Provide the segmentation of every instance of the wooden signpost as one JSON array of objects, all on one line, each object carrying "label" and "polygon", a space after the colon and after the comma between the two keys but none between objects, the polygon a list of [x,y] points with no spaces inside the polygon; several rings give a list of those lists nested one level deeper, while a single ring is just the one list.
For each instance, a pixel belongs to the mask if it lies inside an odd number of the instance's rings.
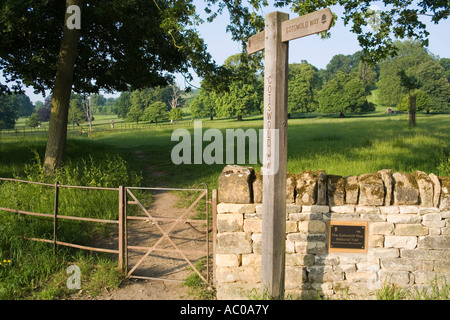
[{"label": "wooden signpost", "polygon": [[288,61],[288,41],[327,30],[331,27],[333,16],[330,9],[327,8],[290,20],[288,14],[279,12],[269,13],[265,18],[265,30],[249,38],[247,47],[248,55],[265,49],[264,96],[264,136],[263,159],[263,210],[261,279],[262,291],[272,297],[282,297],[284,292],[285,248],[286,216],[286,178],[287,156],[287,115]]}]

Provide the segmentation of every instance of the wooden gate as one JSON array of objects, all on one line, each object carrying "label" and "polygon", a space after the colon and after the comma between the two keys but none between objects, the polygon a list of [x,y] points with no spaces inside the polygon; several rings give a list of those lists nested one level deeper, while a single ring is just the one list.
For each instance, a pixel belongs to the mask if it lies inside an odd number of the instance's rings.
[{"label": "wooden gate", "polygon": [[[124,250],[124,264],[125,272],[128,278],[133,278],[157,280],[172,281],[184,281],[179,279],[141,275],[135,274],[139,267],[143,265],[144,261],[151,256],[155,257],[156,255],[160,258],[171,254],[182,258],[181,261],[185,261],[198,275],[205,282],[210,283],[210,269],[211,253],[214,254],[214,242],[210,235],[211,230],[214,238],[215,233],[215,220],[217,200],[217,191],[213,190],[213,199],[209,202],[208,195],[208,188],[204,189],[151,188],[133,187],[127,187],[124,191],[124,208],[125,213],[124,234],[122,246]],[[165,217],[163,212],[151,212],[138,198],[144,192],[172,192],[179,191],[199,192],[200,194],[190,205],[188,208],[177,217]],[[147,229],[152,228],[155,232],[147,232],[146,237],[152,237],[151,243],[146,245],[130,245],[128,242],[132,231],[129,226],[132,220],[148,224]],[[201,247],[187,250],[180,247],[184,244],[176,243],[177,238],[174,232],[181,232],[180,227],[193,229],[201,239],[190,239],[183,238],[183,242],[194,241],[205,243]],[[192,219],[193,210],[200,202],[205,197],[205,219]],[[132,266],[128,265],[128,259],[129,251],[143,251],[146,253]],[[206,277],[200,272],[194,264],[199,256],[206,258]],[[129,214],[131,210],[130,205],[137,205],[137,209],[139,215]],[[213,208],[212,227],[210,220],[210,211],[209,207],[212,203],[212,210]],[[188,257],[193,255],[198,257],[194,259]]]}]

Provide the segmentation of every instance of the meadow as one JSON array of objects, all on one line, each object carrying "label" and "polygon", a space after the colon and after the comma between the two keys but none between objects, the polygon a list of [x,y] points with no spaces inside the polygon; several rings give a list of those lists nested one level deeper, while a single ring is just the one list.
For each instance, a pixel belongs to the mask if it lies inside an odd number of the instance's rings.
[{"label": "meadow", "polygon": [[[17,131],[3,132],[0,138],[0,177],[12,177],[35,181],[58,182],[63,184],[116,187],[120,185],[134,186],[191,188],[206,182],[211,190],[218,187],[218,177],[225,164],[186,164],[174,165],[171,160],[171,150],[179,142],[171,141],[172,132],[178,128],[186,128],[193,134],[193,123],[190,118],[174,123],[152,124],[148,123],[130,124],[111,116],[100,116],[95,120],[90,138],[84,125],[84,130],[70,128],[67,146],[67,163],[56,177],[43,177],[41,166],[46,144],[46,127],[29,132],[19,125]],[[448,176],[450,172],[449,158],[450,150],[450,114],[418,114],[416,127],[409,128],[407,114],[384,114],[385,108],[379,107],[376,112],[364,115],[348,115],[345,119],[335,116],[311,115],[290,119],[288,123],[288,172],[298,173],[304,170],[324,169],[328,174],[349,175],[358,175],[385,169],[403,172],[423,171]],[[0,215],[0,261],[7,261],[0,266],[0,299],[54,299],[63,297],[71,293],[65,287],[67,277],[65,273],[68,263],[75,263],[82,266],[86,291],[93,295],[103,288],[117,286],[122,278],[115,268],[117,261],[106,255],[92,255],[68,248],[59,248],[58,254],[54,257],[52,245],[21,240],[17,235],[51,237],[52,227],[50,222],[3,212]],[[0,206],[39,212],[51,213],[53,209],[52,190],[37,186],[24,185],[8,182],[0,182]],[[116,195],[98,191],[89,195],[73,190],[61,194],[64,214],[69,215],[93,216],[99,218],[116,219]],[[72,222],[66,222],[58,235],[60,239],[82,244],[91,241],[92,235],[107,235],[111,230],[94,225],[88,227]],[[214,128],[224,131],[228,129],[261,129],[264,123],[260,115],[245,117],[243,121],[233,119],[201,119],[203,130]],[[116,122],[114,130],[109,126],[112,119]],[[204,148],[210,142],[203,142]]]}]

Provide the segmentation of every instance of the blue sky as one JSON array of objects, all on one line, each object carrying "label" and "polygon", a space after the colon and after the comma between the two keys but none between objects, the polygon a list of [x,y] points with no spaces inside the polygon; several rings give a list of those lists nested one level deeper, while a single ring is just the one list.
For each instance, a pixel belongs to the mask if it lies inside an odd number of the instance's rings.
[{"label": "blue sky", "polygon": [[[331,30],[331,38],[323,40],[318,35],[314,35],[290,41],[289,48],[289,62],[292,63],[306,60],[313,65],[320,69],[325,67],[334,55],[339,54],[353,54],[360,49],[356,35],[350,32],[350,26],[344,26],[342,19],[342,8],[338,6],[334,6],[330,9],[339,16],[335,26]],[[233,42],[230,34],[226,33],[226,26],[228,23],[228,15],[225,13],[211,23],[207,23],[197,28],[204,38],[210,52],[217,63],[222,64],[230,56],[239,53],[241,48],[239,43]],[[427,24],[427,29],[430,33],[428,51],[440,57],[450,58],[450,46],[448,33],[450,32],[450,19],[443,20],[437,25],[430,22],[432,17],[422,16],[420,19]],[[289,11],[288,7],[283,9],[270,7],[264,9],[262,13],[265,14],[275,11],[282,11],[290,14],[290,19],[299,16]],[[34,95],[32,88],[25,91],[33,102],[39,100],[43,101],[42,95]],[[180,87],[184,88],[185,84],[183,77],[177,76],[177,82]],[[195,78],[192,84],[199,87],[201,79]],[[198,11],[202,6],[203,0],[194,0],[198,5]],[[375,4],[382,8],[382,4],[376,3]],[[118,96],[117,95],[104,95],[107,96]]]}]

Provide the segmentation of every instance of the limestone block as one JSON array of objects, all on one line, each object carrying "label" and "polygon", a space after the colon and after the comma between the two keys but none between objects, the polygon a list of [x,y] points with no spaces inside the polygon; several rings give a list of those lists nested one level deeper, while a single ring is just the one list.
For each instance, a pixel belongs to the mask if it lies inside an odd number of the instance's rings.
[{"label": "limestone block", "polygon": [[389,206],[392,204],[393,196],[393,189],[394,185],[392,175],[392,170],[388,169],[385,169],[378,171],[384,184],[385,196],[384,206]]},{"label": "limestone block", "polygon": [[419,211],[419,207],[417,206],[407,206],[403,205],[405,206],[399,206],[400,214],[417,214]]},{"label": "limestone block", "polygon": [[220,202],[235,203],[253,203],[253,190],[252,185],[255,178],[254,168],[235,165],[227,165],[223,170],[219,177],[218,197]]},{"label": "limestone block", "polygon": [[316,204],[319,205],[327,205],[327,174],[325,171],[319,170],[318,180],[317,185],[317,199]]},{"label": "limestone block", "polygon": [[344,205],[345,201],[345,180],[342,176],[336,175],[328,175],[327,178],[327,193],[328,205],[331,206],[339,206]]},{"label": "limestone block", "polygon": [[348,205],[343,205],[330,207],[330,211],[332,212],[339,213],[354,213],[355,211],[355,205],[350,205],[346,204]]},{"label": "limestone block", "polygon": [[371,222],[369,226],[369,234],[382,235],[391,235],[394,229],[394,225],[393,223],[383,222]]},{"label": "limestone block", "polygon": [[440,205],[439,207],[441,211],[443,211],[450,210],[450,177],[439,177],[439,180],[441,184],[441,190]]},{"label": "limestone block", "polygon": [[428,175],[433,184],[433,205],[434,207],[438,207],[439,205],[441,190],[441,185],[439,179],[435,174],[432,173]]},{"label": "limestone block", "polygon": [[296,180],[296,176],[292,174],[288,173],[287,175],[286,182],[286,203],[292,204],[290,203],[295,203],[295,196]]},{"label": "limestone block", "polygon": [[384,204],[384,200],[385,194],[384,185],[383,181],[378,173],[369,173],[359,176],[358,178],[360,190],[359,201],[359,205],[364,206],[380,206]]},{"label": "limestone block", "polygon": [[422,261],[418,260],[399,258],[384,258],[386,259],[381,259],[381,264],[382,268],[394,271],[410,271],[421,270],[423,264]]},{"label": "limestone block", "polygon": [[217,233],[217,242],[216,253],[237,254],[248,253],[252,253],[252,241],[251,234],[246,232],[226,232],[222,233]]},{"label": "limestone block", "polygon": [[413,174],[416,180],[419,189],[420,203],[422,206],[427,207],[431,207],[433,206],[434,196],[433,190],[434,190],[433,182],[427,174],[421,171],[415,171]]},{"label": "limestone block", "polygon": [[242,254],[242,266],[261,266],[261,254],[258,254],[255,253],[251,254]]},{"label": "limestone block", "polygon": [[263,182],[261,173],[258,171],[259,172],[255,172],[255,179],[253,182],[253,198],[255,203],[262,203],[263,193]]},{"label": "limestone block", "polygon": [[415,224],[420,223],[422,219],[419,215],[403,214],[400,214],[396,215],[388,215],[387,218],[387,222],[402,224]]},{"label": "limestone block", "polygon": [[326,224],[322,221],[318,220],[311,220],[307,221],[303,221],[299,222],[298,228],[301,233],[314,234],[321,234],[326,232],[327,228]]},{"label": "limestone block", "polygon": [[395,236],[385,236],[385,248],[395,248],[414,249],[417,245],[418,240],[416,236],[397,236],[393,235]]},{"label": "limestone block", "polygon": [[404,286],[410,284],[411,280],[410,272],[408,271],[389,271],[381,270],[380,273],[380,278],[382,283],[397,284],[395,285]]},{"label": "limestone block", "polygon": [[395,182],[394,191],[394,205],[415,205],[419,204],[419,192],[417,182],[412,174],[408,174],[396,172],[393,176]]},{"label": "limestone block", "polygon": [[442,235],[443,236],[431,236],[419,237],[418,244],[418,248],[421,249],[446,249],[450,248],[450,236],[446,236]]},{"label": "limestone block", "polygon": [[[297,175],[296,180],[296,189],[297,195],[296,200],[296,204],[303,205],[313,205],[317,203],[317,195],[319,187],[319,176],[321,172],[325,172],[322,170],[317,171],[304,171]],[[321,191],[326,190],[326,185],[320,187]]]},{"label": "limestone block", "polygon": [[256,212],[256,208],[255,204],[244,204],[224,203],[219,203],[217,206],[217,214],[230,213],[249,214],[254,213]]},{"label": "limestone block", "polygon": [[217,216],[217,230],[219,233],[226,232],[236,232],[243,231],[243,214],[221,214]]},{"label": "limestone block", "polygon": [[356,176],[349,176],[345,178],[345,202],[348,204],[357,204],[358,202],[359,192],[359,188],[358,177]]},{"label": "limestone block", "polygon": [[423,236],[428,235],[429,231],[427,227],[420,224],[397,224],[394,231],[394,235],[403,236]]},{"label": "limestone block", "polygon": [[253,233],[251,236],[252,244],[253,248],[253,252],[259,254],[261,254],[262,246],[262,233]]},{"label": "limestone block", "polygon": [[315,256],[310,254],[294,253],[289,253],[291,254],[286,254],[286,265],[291,266],[310,266],[314,265],[315,261]]},{"label": "limestone block", "polygon": [[262,220],[260,219],[245,219],[244,224],[244,230],[245,232],[260,233],[262,232]]},{"label": "limestone block", "polygon": [[216,266],[221,267],[237,267],[241,265],[241,255],[237,254],[216,254],[215,259]]}]

